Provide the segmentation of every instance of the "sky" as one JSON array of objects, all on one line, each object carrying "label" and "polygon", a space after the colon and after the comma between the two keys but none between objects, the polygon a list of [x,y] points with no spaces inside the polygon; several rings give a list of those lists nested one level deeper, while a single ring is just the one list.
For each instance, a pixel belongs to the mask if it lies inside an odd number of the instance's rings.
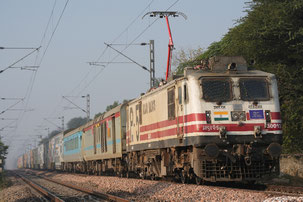
[{"label": "sky", "polygon": [[39,140],[40,136],[46,137],[48,133],[60,126],[62,120],[57,118],[64,116],[65,126],[68,121],[75,117],[86,117],[85,113],[68,102],[63,96],[65,96],[81,108],[86,110],[86,99],[81,97],[90,94],[90,119],[96,114],[105,111],[106,107],[116,101],[135,98],[149,89],[149,73],[133,63],[113,63],[103,66],[89,65],[89,62],[130,62],[111,48],[106,47],[104,43],[117,44],[112,46],[142,65],[149,68],[149,47],[137,45],[143,42],[155,41],[155,66],[157,78],[164,78],[166,69],[168,34],[165,19],[147,17],[142,18],[145,13],[152,11],[178,11],[184,13],[187,17],[186,21],[183,17],[169,18],[175,48],[173,55],[182,49],[186,50],[201,48],[205,50],[213,41],[218,41],[236,24],[236,20],[245,16],[245,0],[234,0],[230,1],[220,0],[132,0],[128,1],[118,0],[109,1],[99,0],[42,0],[0,0],[0,46],[6,49],[0,49],[0,70],[4,70],[0,75],[0,134],[3,140],[9,147],[9,152],[6,164],[7,168],[14,168],[16,164],[16,158],[30,148],[34,148]]}]

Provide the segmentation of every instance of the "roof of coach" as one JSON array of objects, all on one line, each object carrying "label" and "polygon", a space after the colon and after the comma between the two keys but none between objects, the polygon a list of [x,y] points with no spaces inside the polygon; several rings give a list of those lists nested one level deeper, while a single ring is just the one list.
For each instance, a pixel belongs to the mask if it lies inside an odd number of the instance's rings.
[{"label": "roof of coach", "polygon": [[[51,140],[56,138],[60,136],[63,136],[63,132],[62,131],[58,133],[50,138],[49,139]],[[68,132],[63,131],[66,133]]]},{"label": "roof of coach", "polygon": [[258,70],[253,70],[249,69],[245,60],[242,56],[215,56],[206,61],[201,61],[201,64],[196,67],[186,67],[184,70],[184,75],[174,75],[169,78],[168,82],[161,86],[160,87],[151,89],[147,92],[142,94],[138,97],[127,104],[131,104],[134,103],[140,99],[158,92],[171,87],[178,81],[190,78],[198,79],[202,76],[217,77],[246,77],[259,76],[270,77],[274,76],[273,74],[266,72]]},{"label": "roof of coach", "polygon": [[103,117],[106,118],[112,115],[113,114],[118,113],[116,112],[120,112],[120,108],[121,109],[123,104],[121,104],[116,107],[112,109],[105,113]]},{"label": "roof of coach", "polygon": [[201,65],[197,65],[195,68],[189,67],[185,68],[185,69],[184,73],[185,77],[193,77],[198,78],[202,76],[214,76],[221,77],[219,76],[237,77],[242,76],[240,77],[247,76],[273,76],[273,74],[266,72],[258,70],[253,70],[249,68],[245,60],[242,56],[215,56],[205,61],[201,61]]},{"label": "roof of coach", "polygon": [[70,131],[64,134],[64,137],[67,137],[81,131],[85,128],[87,124],[90,124],[88,123],[86,124],[81,126],[77,128],[73,129]]},{"label": "roof of coach", "polygon": [[95,118],[93,121],[94,122],[90,124],[90,125],[94,123],[98,122],[108,117],[109,117],[114,114],[118,112],[120,112],[121,109],[124,104],[121,104],[116,107]]},{"label": "roof of coach", "polygon": [[131,104],[137,102],[137,100],[138,100],[147,96],[149,96],[163,90],[164,89],[166,89],[172,86],[174,86],[175,83],[180,80],[184,79],[184,76],[178,76],[178,78],[174,79],[171,80],[166,83],[165,83],[161,86],[160,86],[157,88],[153,88],[149,90],[149,91],[145,93],[140,93],[142,94],[138,97],[128,102],[128,104]]},{"label": "roof of coach", "polygon": [[191,68],[186,68],[185,73],[185,77],[190,78],[190,77],[194,77],[196,79],[200,78],[201,76],[216,77],[251,77],[260,76],[269,77],[274,76],[273,74],[266,72],[258,70],[254,70],[240,71],[235,70],[231,71],[229,70],[217,72],[206,70],[198,70]]}]

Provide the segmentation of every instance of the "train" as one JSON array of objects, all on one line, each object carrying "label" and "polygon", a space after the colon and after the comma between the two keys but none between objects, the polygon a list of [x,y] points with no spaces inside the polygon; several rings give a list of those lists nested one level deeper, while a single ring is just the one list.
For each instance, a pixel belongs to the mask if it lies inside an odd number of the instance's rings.
[{"label": "train", "polygon": [[136,176],[145,179],[172,178],[185,183],[193,181],[199,184],[206,182],[254,182],[266,176],[274,176],[280,173],[280,163],[279,159],[282,152],[282,126],[276,76],[270,73],[249,68],[243,57],[237,56],[231,57],[215,56],[195,67],[188,67],[184,69],[184,75],[174,75],[166,82],[161,82],[158,88],[154,88],[134,99],[122,104],[81,126],[70,131],[65,131],[50,139],[48,143],[39,145],[37,151],[31,150],[18,158],[18,168],[30,168],[60,170],[68,172],[83,173],[98,175],[117,175],[123,177]]}]

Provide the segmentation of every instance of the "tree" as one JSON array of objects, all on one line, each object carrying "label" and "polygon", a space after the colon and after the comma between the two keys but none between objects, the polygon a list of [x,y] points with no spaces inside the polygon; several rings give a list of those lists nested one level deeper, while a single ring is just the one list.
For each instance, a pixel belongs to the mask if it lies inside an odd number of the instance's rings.
[{"label": "tree", "polygon": [[5,162],[6,156],[8,154],[7,149],[8,151],[8,146],[7,146],[1,141],[1,137],[0,140],[0,158],[2,162],[2,165],[3,167]]},{"label": "tree", "polygon": [[49,140],[49,138],[47,137],[45,137],[40,140],[38,145],[40,145],[48,142]]},{"label": "tree", "polygon": [[185,67],[190,66],[194,66],[196,63],[196,58],[203,53],[203,49],[200,47],[196,48],[198,49],[184,49],[182,48],[176,52],[173,56],[173,60],[172,64],[177,67],[175,71],[177,75],[178,74],[183,74],[184,70]]},{"label": "tree", "polygon": [[[121,103],[118,102],[120,101],[114,101],[114,103],[110,105],[109,104],[106,108],[106,111],[97,113],[98,114],[95,114],[94,118],[98,117],[99,116],[103,115],[107,112],[116,107],[120,105]],[[127,100],[123,100],[123,104],[129,101]]]},{"label": "tree", "polygon": [[57,130],[53,130],[48,136],[49,140],[50,139],[61,132],[62,131]]},{"label": "tree", "polygon": [[201,55],[201,58],[206,58],[215,55],[241,55],[245,57],[247,61],[254,60],[259,64],[284,64],[290,66],[297,66],[303,64],[303,2],[298,0],[273,0],[269,1],[263,0],[254,0],[248,3],[249,8],[246,16],[238,20],[238,25],[233,28],[223,37],[221,41],[213,43],[203,55]]},{"label": "tree", "polygon": [[302,152],[303,144],[303,107],[303,69],[303,0],[253,0],[248,3],[247,15],[239,20],[235,27],[231,28],[227,34],[218,42],[212,43],[205,52],[193,60],[178,64],[180,69],[187,63],[193,64],[203,59],[207,59],[213,56],[218,55],[232,56],[239,55],[244,56],[247,61],[254,61],[253,66],[254,68],[270,72],[276,74],[278,82],[283,128],[283,148],[285,152]]},{"label": "tree", "polygon": [[87,123],[87,118],[85,117],[74,117],[76,118],[72,118],[67,124],[67,129],[70,129],[77,128]]},{"label": "tree", "polygon": [[117,101],[113,101],[115,102],[111,105],[108,105],[106,108],[106,112],[107,112],[116,107],[121,104]]}]

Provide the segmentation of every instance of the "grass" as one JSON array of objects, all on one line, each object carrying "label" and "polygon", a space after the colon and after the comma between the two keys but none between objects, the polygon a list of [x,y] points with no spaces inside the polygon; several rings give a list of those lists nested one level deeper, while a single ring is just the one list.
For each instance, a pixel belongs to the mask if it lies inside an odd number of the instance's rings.
[{"label": "grass", "polygon": [[11,183],[6,176],[5,170],[4,172],[3,170],[0,174],[0,191],[1,191],[7,187],[10,186]]}]

